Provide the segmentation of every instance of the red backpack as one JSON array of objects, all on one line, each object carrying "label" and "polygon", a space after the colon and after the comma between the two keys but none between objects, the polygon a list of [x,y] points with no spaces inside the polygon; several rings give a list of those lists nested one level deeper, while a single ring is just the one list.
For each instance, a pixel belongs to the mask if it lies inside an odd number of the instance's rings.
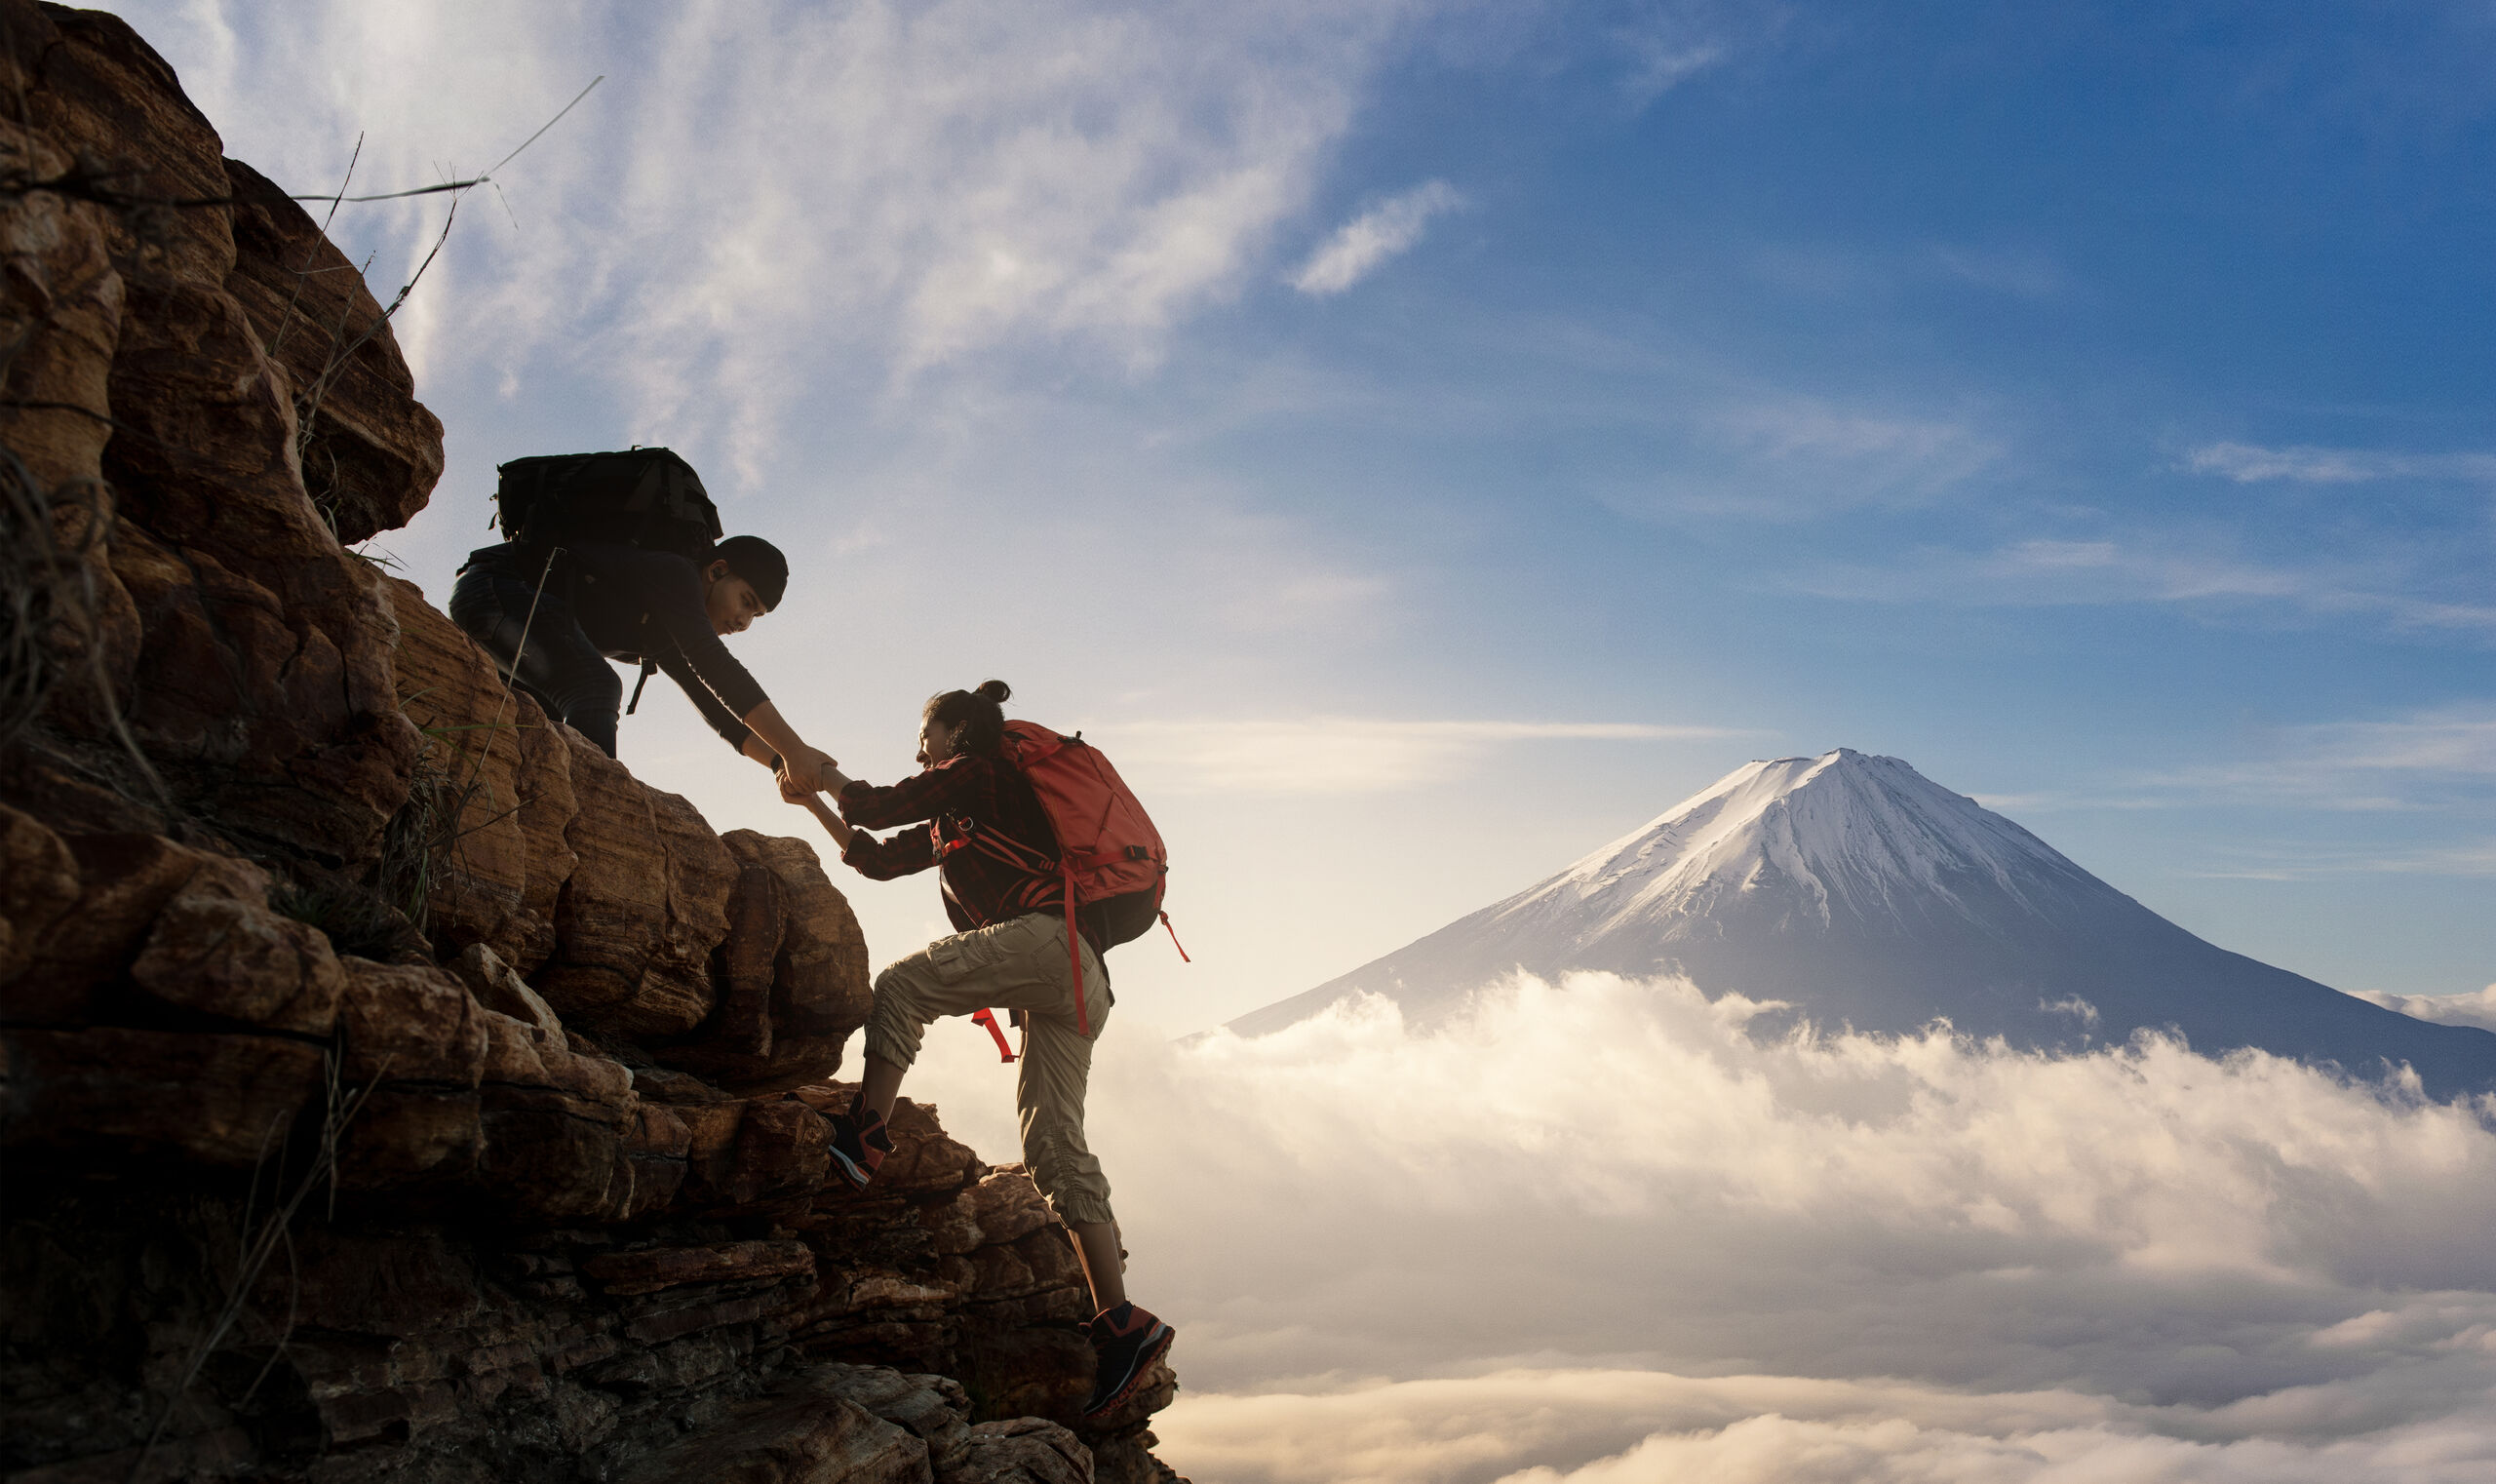
[{"label": "red backpack", "polygon": [[[1169,929],[1169,916],[1161,908],[1168,866],[1167,848],[1142,805],[1102,752],[1077,735],[1066,736],[1028,721],[1005,722],[1002,752],[1031,784],[1057,836],[1059,887],[1067,919],[1072,982],[1080,987],[1078,911],[1101,931],[1105,948],[1134,940],[1157,921]],[[984,831],[967,842],[1018,865],[1034,864],[1012,841]],[[995,1039],[1006,1061],[1014,1059],[991,1012],[976,1017]],[[1079,988],[1075,996],[1079,1032],[1089,1035],[1088,1011]]]}]

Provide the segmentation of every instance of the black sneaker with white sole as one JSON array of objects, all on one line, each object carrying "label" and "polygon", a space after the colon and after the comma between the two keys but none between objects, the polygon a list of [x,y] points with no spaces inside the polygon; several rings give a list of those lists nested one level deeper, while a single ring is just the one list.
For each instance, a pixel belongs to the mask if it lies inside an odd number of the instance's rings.
[{"label": "black sneaker with white sole", "polygon": [[855,1102],[847,1113],[832,1114],[828,1119],[832,1127],[831,1156],[835,1166],[854,1190],[865,1190],[884,1157],[894,1150],[882,1116]]}]

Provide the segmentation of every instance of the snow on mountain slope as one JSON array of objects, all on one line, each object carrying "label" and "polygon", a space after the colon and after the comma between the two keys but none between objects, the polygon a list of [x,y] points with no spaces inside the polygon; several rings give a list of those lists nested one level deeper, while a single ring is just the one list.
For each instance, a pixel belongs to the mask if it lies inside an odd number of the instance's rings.
[{"label": "snow on mountain slope", "polygon": [[1887,915],[1951,913],[1982,930],[1986,918],[1965,887],[1978,881],[2031,914],[2050,913],[2054,894],[2095,883],[2085,872],[2017,825],[1931,783],[1900,761],[1842,749],[1823,757],[1753,762],[1625,838],[1581,859],[1550,881],[1502,906],[1512,916],[1557,909],[1591,941],[1646,922],[1705,917],[1713,908],[1748,893],[1781,891],[1785,905],[1831,926],[1843,918],[1874,922]]},{"label": "snow on mountain slope", "polygon": [[2423,1023],[2203,942],[2098,879],[2015,823],[1928,780],[1902,761],[1842,749],[1820,757],[1754,762],[1542,882],[1330,983],[1229,1023],[1241,1035],[1272,1032],[1362,991],[1397,999],[1410,1021],[1426,1025],[1455,1012],[1469,993],[1518,968],[1547,975],[1577,969],[1686,974],[1704,991],[1786,1001],[1814,1022],[1905,1033],[1945,1018],[1962,1031],[2045,1048],[2120,1041],[2138,1029],[2178,1030],[2204,1051],[2257,1046],[2367,1074],[2406,1062],[2438,1090],[2496,1087],[2496,1033]]}]

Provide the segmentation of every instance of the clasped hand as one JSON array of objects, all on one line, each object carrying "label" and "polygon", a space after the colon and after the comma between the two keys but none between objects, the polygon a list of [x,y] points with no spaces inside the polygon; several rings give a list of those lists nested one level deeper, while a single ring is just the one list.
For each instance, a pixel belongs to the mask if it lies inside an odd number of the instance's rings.
[{"label": "clasped hand", "polygon": [[776,776],[784,801],[794,803],[802,802],[807,795],[822,791],[826,786],[826,775],[837,767],[836,761],[818,749],[803,747],[784,756]]}]

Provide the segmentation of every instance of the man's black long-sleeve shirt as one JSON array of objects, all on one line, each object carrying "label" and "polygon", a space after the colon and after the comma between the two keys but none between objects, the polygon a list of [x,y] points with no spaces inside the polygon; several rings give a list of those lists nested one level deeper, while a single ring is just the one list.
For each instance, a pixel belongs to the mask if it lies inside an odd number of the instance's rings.
[{"label": "man's black long-sleeve shirt", "polygon": [[761,686],[720,640],[705,610],[699,568],[685,556],[616,545],[585,544],[567,549],[560,564],[575,617],[591,642],[611,658],[638,664],[647,659],[675,681],[717,732],[741,751],[750,732],[741,719],[768,699]]}]

